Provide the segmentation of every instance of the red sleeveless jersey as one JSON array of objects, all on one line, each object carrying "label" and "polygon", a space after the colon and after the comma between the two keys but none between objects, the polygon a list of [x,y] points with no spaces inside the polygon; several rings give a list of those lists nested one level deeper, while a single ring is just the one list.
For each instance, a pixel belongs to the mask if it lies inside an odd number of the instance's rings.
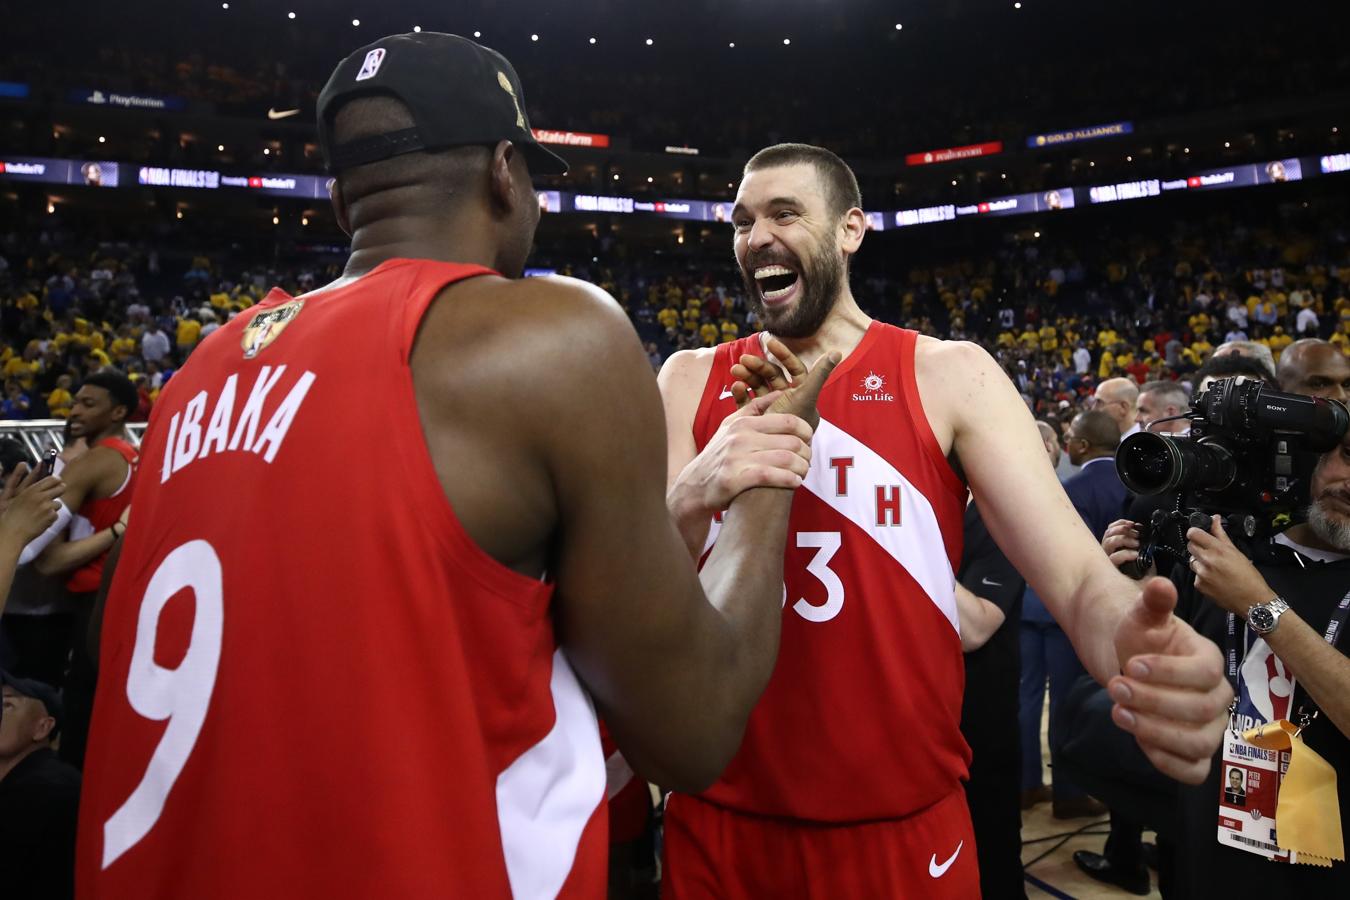
[{"label": "red sleeveless jersey", "polygon": [[277,290],[204,341],[165,389],[144,438],[134,514],[105,612],[99,680],[84,779],[77,860],[77,894],[82,898],[365,898],[603,896],[606,875],[605,770],[594,709],[557,645],[550,614],[552,586],[506,569],[473,544],[448,505],[423,437],[408,363],[414,336],[428,305],[444,286],[489,270],[427,261],[392,260],[347,286],[294,299]]},{"label": "red sleeveless jersey", "polygon": [[[832,372],[819,398],[820,423],[813,437],[810,471],[792,504],[785,560],[781,649],[769,686],[752,713],[742,746],[721,780],[703,795],[709,801],[748,813],[838,823],[903,817],[926,808],[958,788],[970,756],[959,729],[964,679],[954,588],[961,550],[965,487],[943,455],[921,406],[914,375],[915,333],[873,321],[859,346]],[[734,408],[729,368],[745,353],[764,356],[759,334],[718,346],[693,427],[700,451]]]},{"label": "red sleeveless jersey", "polygon": [[[120,454],[127,463],[128,473],[123,485],[108,498],[87,499],[75,513],[70,528],[70,540],[78,540],[110,527],[117,521],[130,503],[134,489],[139,451],[131,444],[121,438],[106,438],[95,443],[95,447],[107,447]],[[98,590],[101,584],[104,562],[109,554],[105,553],[74,571],[67,581],[66,588],[73,592],[84,593]]]}]

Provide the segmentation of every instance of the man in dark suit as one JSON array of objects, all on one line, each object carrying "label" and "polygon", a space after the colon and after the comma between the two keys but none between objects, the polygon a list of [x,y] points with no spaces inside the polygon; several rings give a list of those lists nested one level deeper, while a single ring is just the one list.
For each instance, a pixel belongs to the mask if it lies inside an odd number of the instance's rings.
[{"label": "man in dark suit", "polygon": [[[1024,809],[1046,799],[1042,778],[1040,722],[1048,678],[1050,694],[1050,741],[1055,744],[1059,705],[1070,687],[1085,671],[1066,635],[1054,621],[1036,593],[1028,587],[1025,595],[1020,628],[1021,664],[1019,723],[1022,759],[1022,805]],[[1081,470],[1064,483],[1066,494],[1099,542],[1108,526],[1124,514],[1127,492],[1115,470],[1114,455],[1120,440],[1120,427],[1110,415],[1099,411],[1087,411],[1074,418],[1063,439],[1071,462]],[[1071,818],[1103,814],[1106,809],[1064,779],[1055,779],[1051,793],[1055,818]]]}]

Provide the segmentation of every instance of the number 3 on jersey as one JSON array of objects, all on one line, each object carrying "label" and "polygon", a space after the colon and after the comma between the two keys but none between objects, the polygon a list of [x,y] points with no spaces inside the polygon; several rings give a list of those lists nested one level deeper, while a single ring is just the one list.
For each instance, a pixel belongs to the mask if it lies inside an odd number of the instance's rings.
[{"label": "number 3 on jersey", "polygon": [[843,583],[838,574],[828,564],[841,547],[841,532],[799,532],[796,536],[796,546],[800,548],[816,548],[816,552],[807,566],[807,572],[823,584],[826,590],[826,599],[821,605],[813,604],[801,597],[793,604],[793,610],[806,620],[817,623],[826,622],[838,615],[844,603],[845,595]]},{"label": "number 3 on jersey", "polygon": [[[146,767],[145,774],[124,803],[105,823],[102,865],[105,869],[148,834],[162,813],[168,795],[184,767],[200,734],[216,681],[222,642],[223,625],[222,568],[214,548],[202,539],[182,544],[167,555],[151,577],[139,608],[135,640],[126,685],[127,698],[136,713],[150,720],[169,722]],[[160,616],[169,599],[184,589],[193,591],[195,610],[187,650],[178,668],[168,669],[156,664],[154,656]]]}]

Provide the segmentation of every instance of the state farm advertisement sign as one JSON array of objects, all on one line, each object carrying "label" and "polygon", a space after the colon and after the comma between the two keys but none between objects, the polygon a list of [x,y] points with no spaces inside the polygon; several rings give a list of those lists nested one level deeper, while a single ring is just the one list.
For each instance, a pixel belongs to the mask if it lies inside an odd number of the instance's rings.
[{"label": "state farm advertisement sign", "polygon": [[570,146],[604,148],[611,146],[609,135],[543,129],[532,129],[535,140],[542,144],[557,144]]}]

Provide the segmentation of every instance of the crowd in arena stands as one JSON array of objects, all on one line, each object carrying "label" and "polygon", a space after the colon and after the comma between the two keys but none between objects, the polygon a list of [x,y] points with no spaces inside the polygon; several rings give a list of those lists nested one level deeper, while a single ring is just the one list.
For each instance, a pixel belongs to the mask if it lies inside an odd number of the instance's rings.
[{"label": "crowd in arena stands", "polygon": [[[1081,246],[1032,243],[1002,248],[993,254],[882,274],[861,270],[853,276],[853,292],[871,316],[932,335],[976,341],[995,355],[1037,416],[1068,414],[1105,379],[1124,375],[1139,383],[1178,378],[1196,370],[1225,342],[1249,340],[1268,347],[1274,359],[1297,338],[1321,337],[1350,353],[1350,263],[1344,230],[1318,222],[1316,230],[1207,224],[1187,231],[1184,226],[1167,238],[1134,234]],[[258,302],[273,285],[300,294],[336,276],[337,263],[270,268],[222,256],[199,256],[162,267],[156,250],[137,245],[24,245],[16,235],[0,237],[0,376],[3,380],[0,419],[63,418],[80,379],[109,365],[127,373],[138,386],[142,401],[132,421],[144,419],[163,385],[197,344],[231,318]],[[628,312],[655,368],[677,350],[729,342],[760,327],[737,272],[723,261],[699,265],[600,258],[582,265],[557,261],[557,271],[595,282],[615,296]]]}]

